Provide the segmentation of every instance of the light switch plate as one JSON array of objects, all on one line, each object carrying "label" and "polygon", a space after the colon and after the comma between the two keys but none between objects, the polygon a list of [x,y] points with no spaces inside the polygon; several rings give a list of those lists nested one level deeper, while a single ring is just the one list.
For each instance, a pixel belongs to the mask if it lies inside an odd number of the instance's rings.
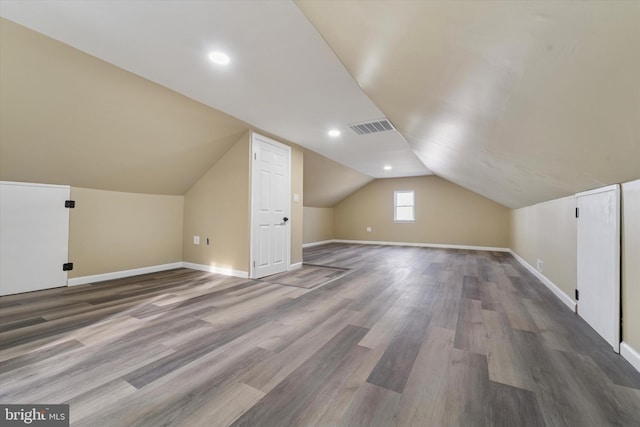
[{"label": "light switch plate", "polygon": [[295,193],[293,195],[293,200],[295,203],[299,203],[299,194]]},{"label": "light switch plate", "polygon": [[193,236],[193,244],[195,245],[199,245],[200,243],[200,237],[198,236]]}]

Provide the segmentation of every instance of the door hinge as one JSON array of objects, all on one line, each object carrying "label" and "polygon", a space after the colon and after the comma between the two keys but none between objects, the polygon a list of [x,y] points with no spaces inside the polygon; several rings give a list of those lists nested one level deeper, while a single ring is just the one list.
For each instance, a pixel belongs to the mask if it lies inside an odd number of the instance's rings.
[{"label": "door hinge", "polygon": [[73,263],[64,263],[63,266],[63,271],[68,271],[73,270]]},{"label": "door hinge", "polygon": [[255,259],[253,262],[253,267],[255,270],[256,264]]},{"label": "door hinge", "polygon": [[579,299],[579,290],[577,289],[575,289],[575,300],[578,301]]},{"label": "door hinge", "polygon": [[254,160],[257,160],[257,153],[254,152]]},{"label": "door hinge", "polygon": [[65,203],[65,208],[75,208],[75,201],[73,200],[66,200]]},{"label": "door hinge", "polygon": [[579,209],[577,206],[575,209],[575,217],[578,218],[579,218]]}]

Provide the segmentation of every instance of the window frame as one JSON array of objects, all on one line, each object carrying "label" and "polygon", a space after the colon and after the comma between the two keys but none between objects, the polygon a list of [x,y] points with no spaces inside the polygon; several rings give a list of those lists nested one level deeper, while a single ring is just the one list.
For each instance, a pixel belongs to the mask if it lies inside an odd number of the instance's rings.
[{"label": "window frame", "polygon": [[[395,190],[394,193],[393,205],[394,215],[394,222],[399,223],[416,223],[416,217],[415,206],[416,202],[415,197],[415,190]],[[397,212],[398,207],[412,207],[412,218],[414,219],[408,220],[398,219],[398,210]],[[412,195],[413,203],[410,205],[398,205],[398,193],[411,193]]]}]

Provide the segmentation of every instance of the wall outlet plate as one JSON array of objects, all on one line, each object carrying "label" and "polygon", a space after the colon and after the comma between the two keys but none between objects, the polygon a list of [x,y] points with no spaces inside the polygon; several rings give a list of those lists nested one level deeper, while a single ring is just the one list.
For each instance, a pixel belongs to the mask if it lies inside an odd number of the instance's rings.
[{"label": "wall outlet plate", "polygon": [[543,271],[543,263],[541,259],[537,259],[537,270],[541,272]]},{"label": "wall outlet plate", "polygon": [[373,231],[372,230],[372,228],[370,227],[366,227],[366,231],[369,232]]}]

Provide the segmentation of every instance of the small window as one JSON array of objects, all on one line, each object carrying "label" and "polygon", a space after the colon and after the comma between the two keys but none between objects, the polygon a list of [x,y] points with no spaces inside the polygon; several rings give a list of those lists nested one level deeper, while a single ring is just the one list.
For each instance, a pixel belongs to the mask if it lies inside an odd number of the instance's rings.
[{"label": "small window", "polygon": [[409,190],[407,191],[395,191],[394,198],[394,221],[399,222],[414,222],[415,218],[414,205],[415,207],[414,190]]}]

